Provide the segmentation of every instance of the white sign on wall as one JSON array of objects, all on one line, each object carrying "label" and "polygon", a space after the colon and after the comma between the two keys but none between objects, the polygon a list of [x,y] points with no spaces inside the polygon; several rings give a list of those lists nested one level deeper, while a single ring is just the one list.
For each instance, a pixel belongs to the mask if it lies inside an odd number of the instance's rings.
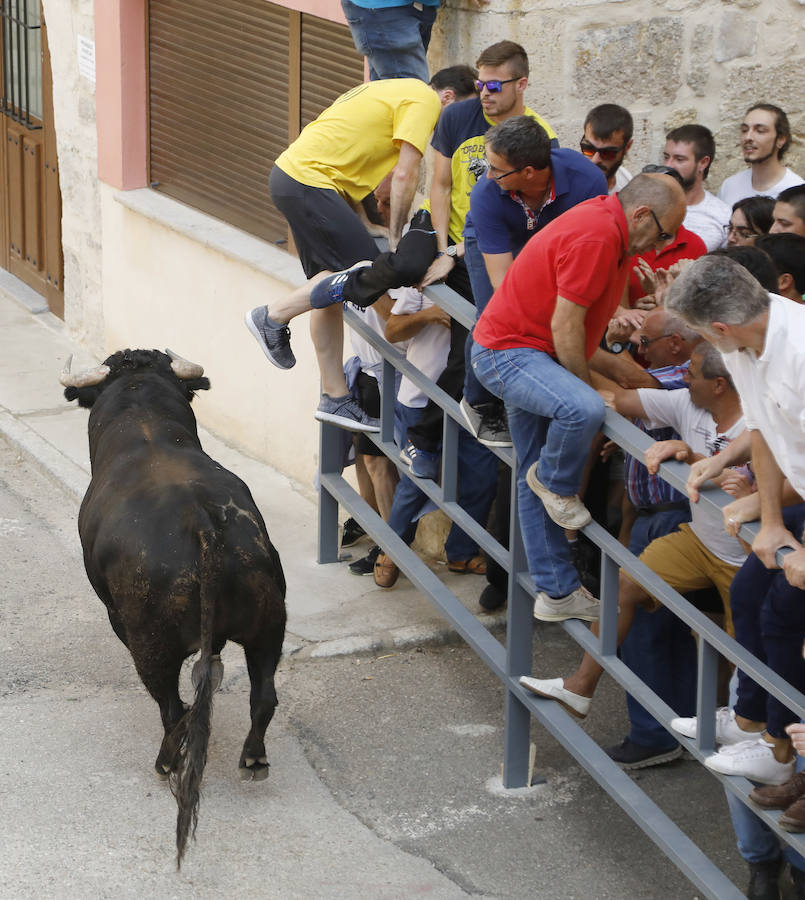
[{"label": "white sign on wall", "polygon": [[94,84],[96,80],[95,53],[95,42],[78,34],[77,39],[77,53],[79,73]]}]

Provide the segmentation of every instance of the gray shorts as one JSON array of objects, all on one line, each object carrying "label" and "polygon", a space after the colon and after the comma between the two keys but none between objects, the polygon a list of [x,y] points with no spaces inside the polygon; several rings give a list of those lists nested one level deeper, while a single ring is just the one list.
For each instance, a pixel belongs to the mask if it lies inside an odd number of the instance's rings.
[{"label": "gray shorts", "polygon": [[307,279],[324,270],[337,271],[346,268],[361,260],[373,260],[380,254],[377,245],[358,216],[344,199],[334,190],[307,186],[295,180],[275,165],[270,174],[269,183],[272,200],[288,221],[302,266]]}]

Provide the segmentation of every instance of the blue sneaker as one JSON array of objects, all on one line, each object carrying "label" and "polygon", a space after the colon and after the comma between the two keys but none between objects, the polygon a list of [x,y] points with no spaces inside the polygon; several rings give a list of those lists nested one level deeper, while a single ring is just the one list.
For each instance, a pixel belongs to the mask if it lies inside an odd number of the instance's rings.
[{"label": "blue sneaker", "polygon": [[435,481],[439,478],[440,472],[441,452],[436,452],[426,451],[415,447],[410,441],[406,448],[411,460],[410,467],[411,473],[414,477],[428,479]]},{"label": "blue sneaker", "polygon": [[379,419],[368,416],[350,395],[334,398],[323,392],[318,408],[314,415],[317,420],[330,423],[352,431],[371,432],[379,432],[380,428]]},{"label": "blue sneaker", "polygon": [[259,306],[245,314],[245,325],[257,340],[265,355],[274,366],[283,369],[290,369],[297,363],[290,346],[290,331],[287,325],[279,325],[270,321],[266,306]]},{"label": "blue sneaker", "polygon": [[318,309],[344,302],[344,289],[350,274],[354,270],[373,265],[371,260],[363,260],[348,268],[335,273],[320,280],[312,287],[310,295],[310,303],[312,307]]}]

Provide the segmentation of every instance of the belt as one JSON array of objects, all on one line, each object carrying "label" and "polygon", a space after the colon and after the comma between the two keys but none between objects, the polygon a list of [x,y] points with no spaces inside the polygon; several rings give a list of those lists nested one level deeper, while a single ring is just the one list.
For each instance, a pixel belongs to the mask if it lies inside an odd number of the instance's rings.
[{"label": "belt", "polygon": [[667,511],[678,510],[689,510],[689,501],[676,501],[646,506],[640,506],[636,507],[636,512],[638,516],[644,516]]}]

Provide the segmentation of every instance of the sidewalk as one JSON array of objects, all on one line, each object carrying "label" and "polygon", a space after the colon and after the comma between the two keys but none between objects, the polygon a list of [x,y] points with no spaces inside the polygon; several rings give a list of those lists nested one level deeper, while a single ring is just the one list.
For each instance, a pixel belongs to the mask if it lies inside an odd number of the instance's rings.
[{"label": "sidewalk", "polygon": [[[423,643],[450,640],[454,632],[432,606],[402,575],[396,587],[388,591],[376,587],[371,576],[356,577],[349,572],[347,562],[327,565],[316,564],[316,493],[227,445],[223,437],[209,434],[200,424],[199,433],[206,452],[244,479],[250,488],[267,524],[269,533],[280,554],[287,581],[288,630],[286,636],[286,652],[308,658],[401,648]],[[87,438],[87,411],[65,400],[58,377],[69,355],[73,354],[73,371],[99,363],[68,337],[63,323],[49,312],[44,299],[5,273],[0,273],[0,433],[80,502],[90,478]],[[442,563],[432,567],[472,612],[479,614],[477,599],[486,583],[482,577],[450,574]],[[345,552],[355,559],[366,554],[372,542],[367,537]],[[489,625],[504,620],[504,614],[478,616]]]}]

